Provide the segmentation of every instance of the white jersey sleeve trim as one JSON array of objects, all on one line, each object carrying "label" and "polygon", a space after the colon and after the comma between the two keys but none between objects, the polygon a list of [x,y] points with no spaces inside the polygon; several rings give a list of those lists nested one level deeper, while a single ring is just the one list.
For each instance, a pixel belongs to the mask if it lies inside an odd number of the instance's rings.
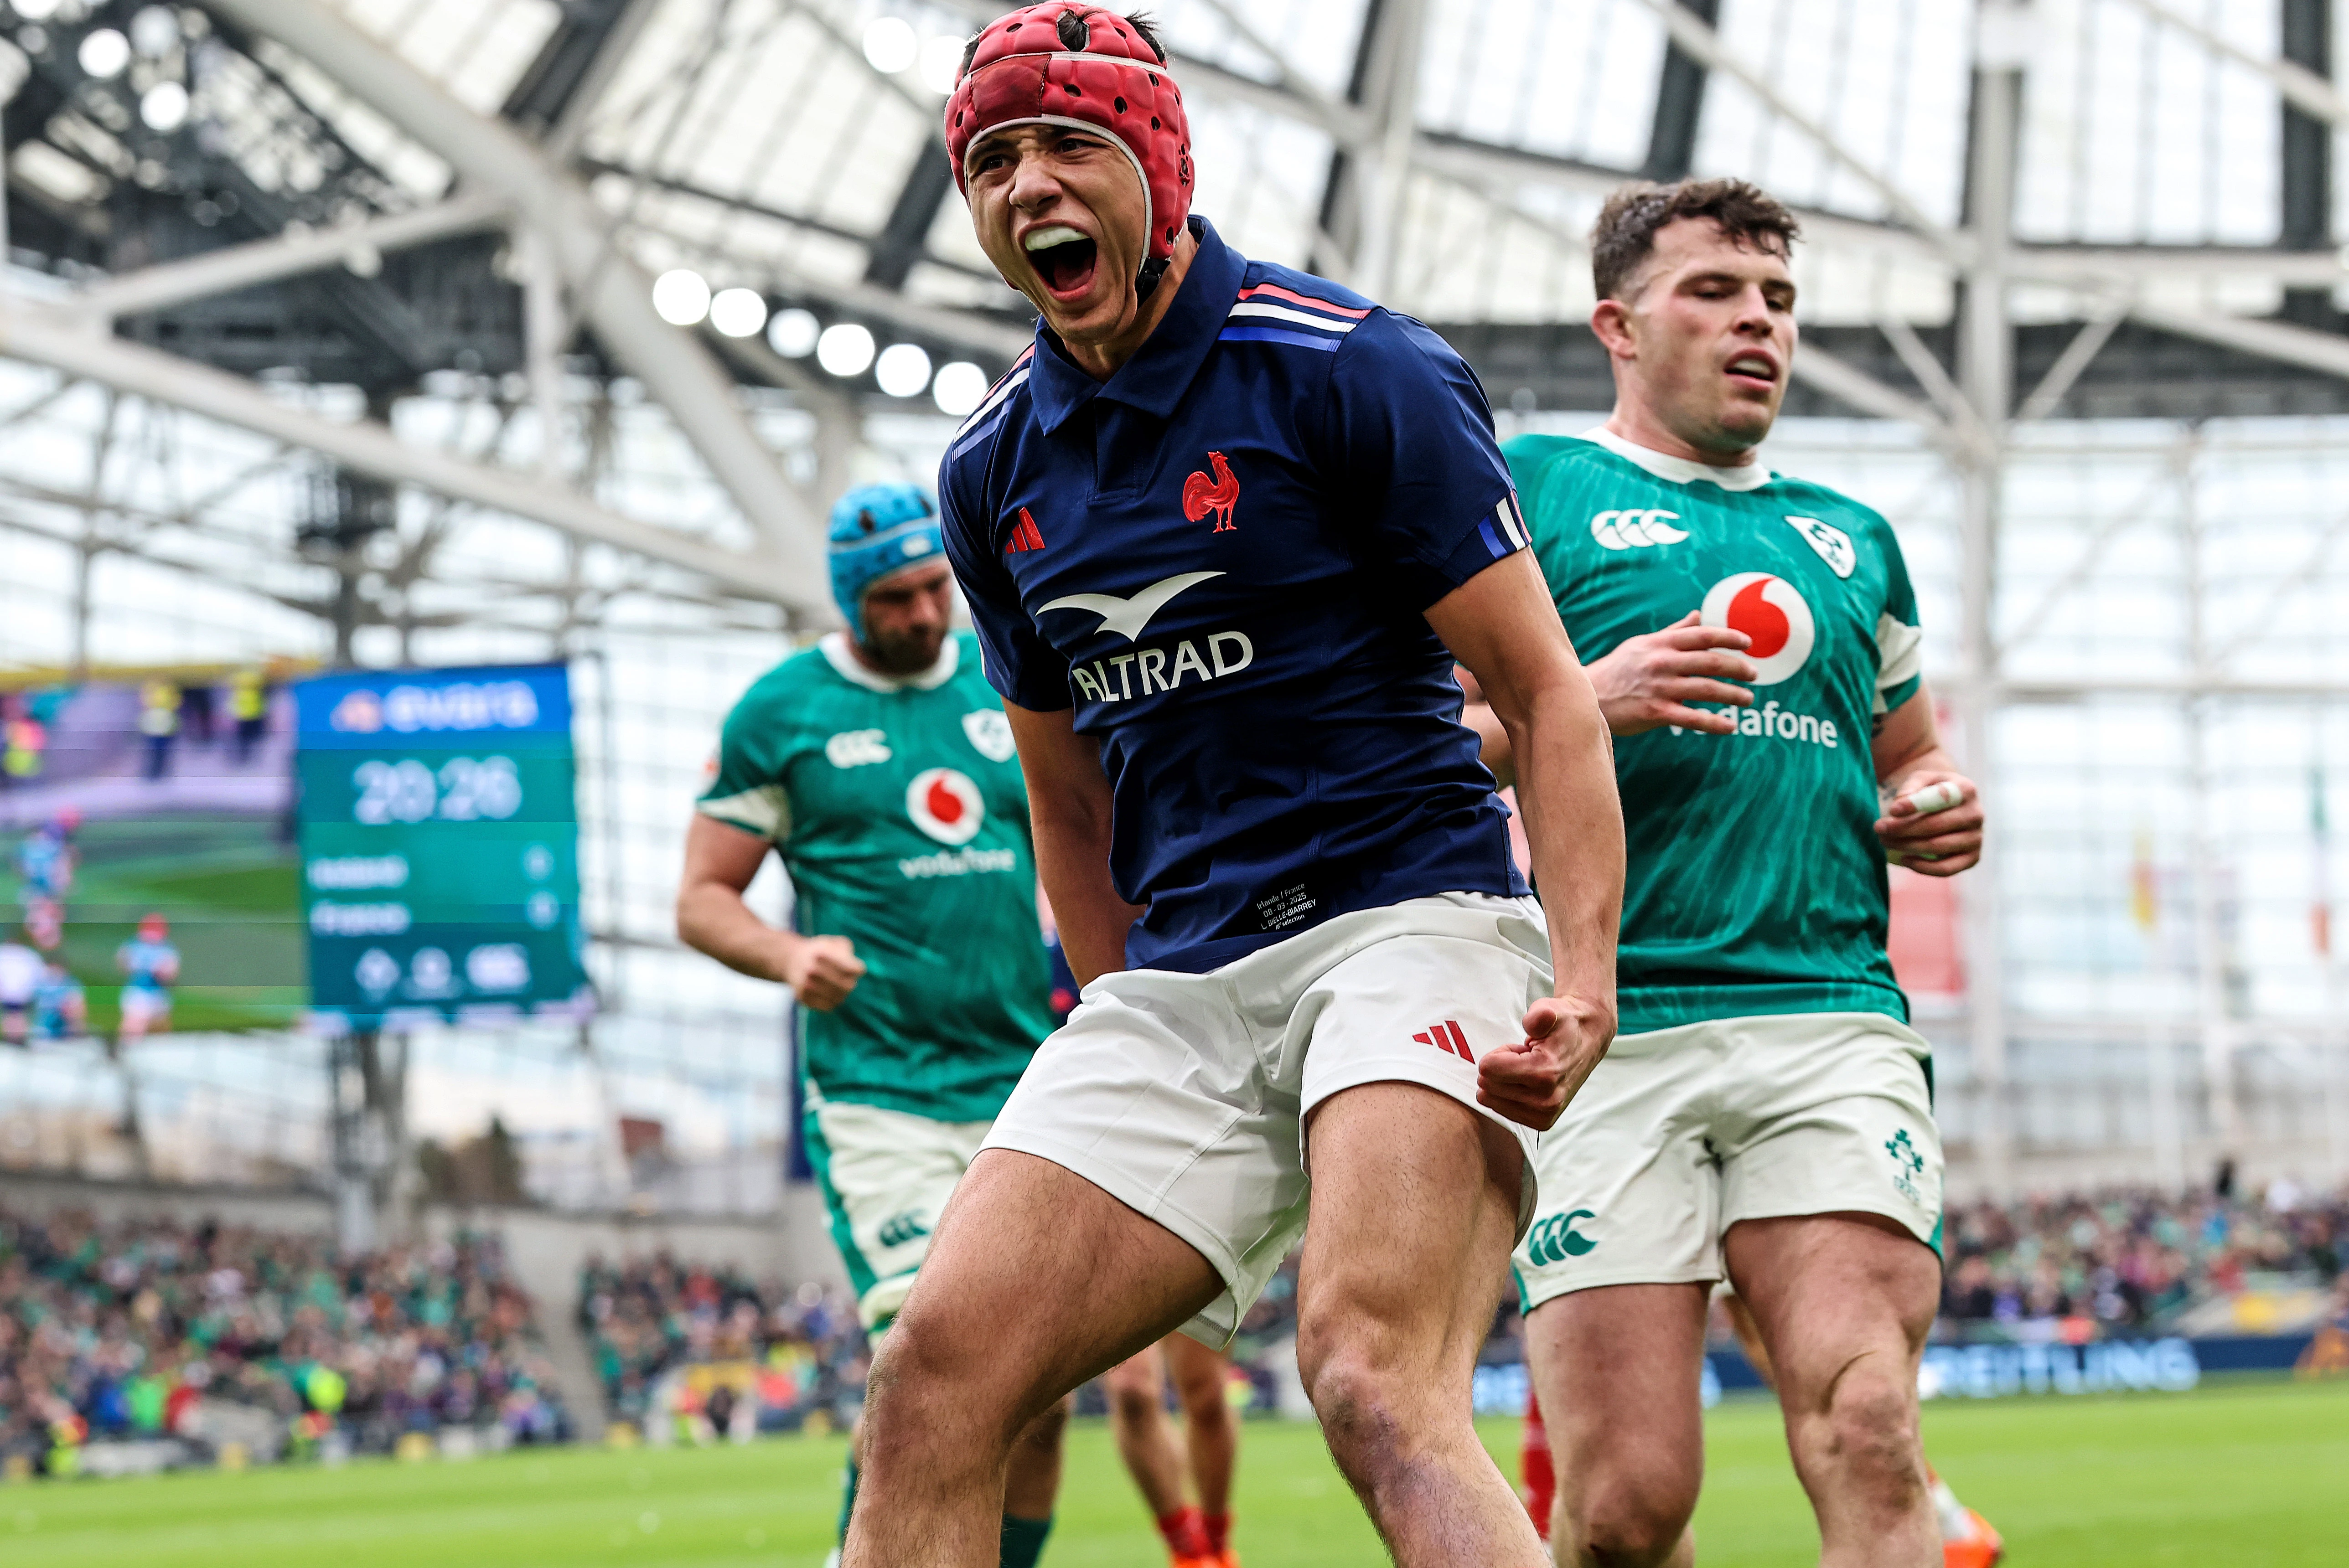
[{"label": "white jersey sleeve trim", "polygon": [[725,798],[698,801],[697,809],[701,814],[778,842],[789,837],[792,820],[788,796],[781,785],[766,785]]},{"label": "white jersey sleeve trim", "polygon": [[1921,628],[1902,623],[1888,612],[1879,615],[1876,634],[1879,657],[1879,668],[1871,712],[1880,715],[1887,712],[1886,694],[1921,675]]}]

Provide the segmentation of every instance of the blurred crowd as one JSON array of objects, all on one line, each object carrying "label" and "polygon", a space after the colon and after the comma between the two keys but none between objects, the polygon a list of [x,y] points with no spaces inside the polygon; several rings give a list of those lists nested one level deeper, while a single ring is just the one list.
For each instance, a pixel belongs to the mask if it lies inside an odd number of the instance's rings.
[{"label": "blurred crowd", "polygon": [[2284,1281],[2328,1288],[2339,1278],[2349,1241],[2349,1191],[2317,1195],[2281,1179],[2256,1195],[2239,1195],[2224,1175],[2209,1191],[2176,1198],[2137,1191],[1953,1207],[1946,1216],[1945,1327],[2054,1319],[2113,1332],[2159,1328],[2198,1302]]},{"label": "blurred crowd", "polygon": [[611,1418],[631,1424],[655,1441],[700,1441],[844,1423],[861,1403],[870,1352],[849,1295],[820,1284],[759,1280],[734,1267],[682,1264],[666,1251],[610,1264],[594,1258],[581,1271],[579,1310]]},{"label": "blurred crowd", "polygon": [[341,1258],[330,1240],[205,1222],[192,1226],[152,1219],[106,1224],[72,1212],[38,1222],[0,1211],[0,1456],[19,1467],[68,1474],[85,1445],[95,1439],[179,1441],[201,1457],[268,1459],[285,1452],[388,1451],[405,1436],[462,1429],[494,1443],[554,1440],[568,1432],[549,1366],[530,1331],[531,1303],[508,1278],[496,1241],[476,1238]]}]

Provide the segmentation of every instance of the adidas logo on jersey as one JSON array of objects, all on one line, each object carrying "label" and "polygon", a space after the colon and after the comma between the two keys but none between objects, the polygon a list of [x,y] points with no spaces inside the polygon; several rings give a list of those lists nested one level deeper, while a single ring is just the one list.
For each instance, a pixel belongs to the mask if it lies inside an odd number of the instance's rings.
[{"label": "adidas logo on jersey", "polygon": [[1044,550],[1045,542],[1029,509],[1023,506],[1018,511],[1018,521],[1013,527],[1004,549],[1004,554]]},{"label": "adidas logo on jersey", "polygon": [[1667,510],[1633,508],[1600,511],[1592,518],[1589,530],[1595,541],[1605,548],[1617,551],[1676,543],[1685,541],[1690,534],[1672,526],[1681,515]]}]

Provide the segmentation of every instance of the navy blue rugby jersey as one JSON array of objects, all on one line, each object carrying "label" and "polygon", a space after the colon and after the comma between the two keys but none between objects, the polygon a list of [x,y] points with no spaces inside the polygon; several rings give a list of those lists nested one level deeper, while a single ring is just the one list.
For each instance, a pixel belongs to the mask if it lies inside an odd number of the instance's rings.
[{"label": "navy blue rugby jersey", "polygon": [[1097,739],[1114,797],[1112,876],[1122,897],[1148,908],[1128,939],[1128,965],[1201,973],[1340,913],[1449,891],[1522,895],[1493,778],[1479,761],[1448,653],[1423,619],[1424,609],[1526,542],[1483,392],[1466,365],[1428,328],[1312,275],[1244,259],[1194,217],[1198,251],[1164,318],[1134,356],[1102,384],[1068,361],[1047,328],[952,440],[939,479],[945,540],[979,634],[988,679],[1010,702],[1035,711],[1074,709],[1075,729]]}]

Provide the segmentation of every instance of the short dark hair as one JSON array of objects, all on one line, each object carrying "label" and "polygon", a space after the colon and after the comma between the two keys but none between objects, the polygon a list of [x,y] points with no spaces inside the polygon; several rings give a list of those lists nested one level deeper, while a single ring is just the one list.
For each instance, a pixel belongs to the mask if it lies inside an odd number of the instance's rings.
[{"label": "short dark hair", "polygon": [[[1089,28],[1081,14],[1090,7],[1076,5],[1061,13],[1056,21],[1056,31],[1065,47],[1081,53],[1087,46]],[[1148,12],[1138,11],[1113,20],[1132,28],[1151,49],[1162,66],[1168,61],[1155,19]],[[987,28],[982,27],[967,41],[957,79],[968,72],[980,39]]]},{"label": "short dark hair", "polygon": [[1616,298],[1653,252],[1656,232],[1675,220],[1702,218],[1713,220],[1733,242],[1787,256],[1801,232],[1799,222],[1788,208],[1759,187],[1743,180],[1725,178],[1703,180],[1686,179],[1668,185],[1641,181],[1620,187],[1607,198],[1590,234],[1593,279],[1599,298]]}]

